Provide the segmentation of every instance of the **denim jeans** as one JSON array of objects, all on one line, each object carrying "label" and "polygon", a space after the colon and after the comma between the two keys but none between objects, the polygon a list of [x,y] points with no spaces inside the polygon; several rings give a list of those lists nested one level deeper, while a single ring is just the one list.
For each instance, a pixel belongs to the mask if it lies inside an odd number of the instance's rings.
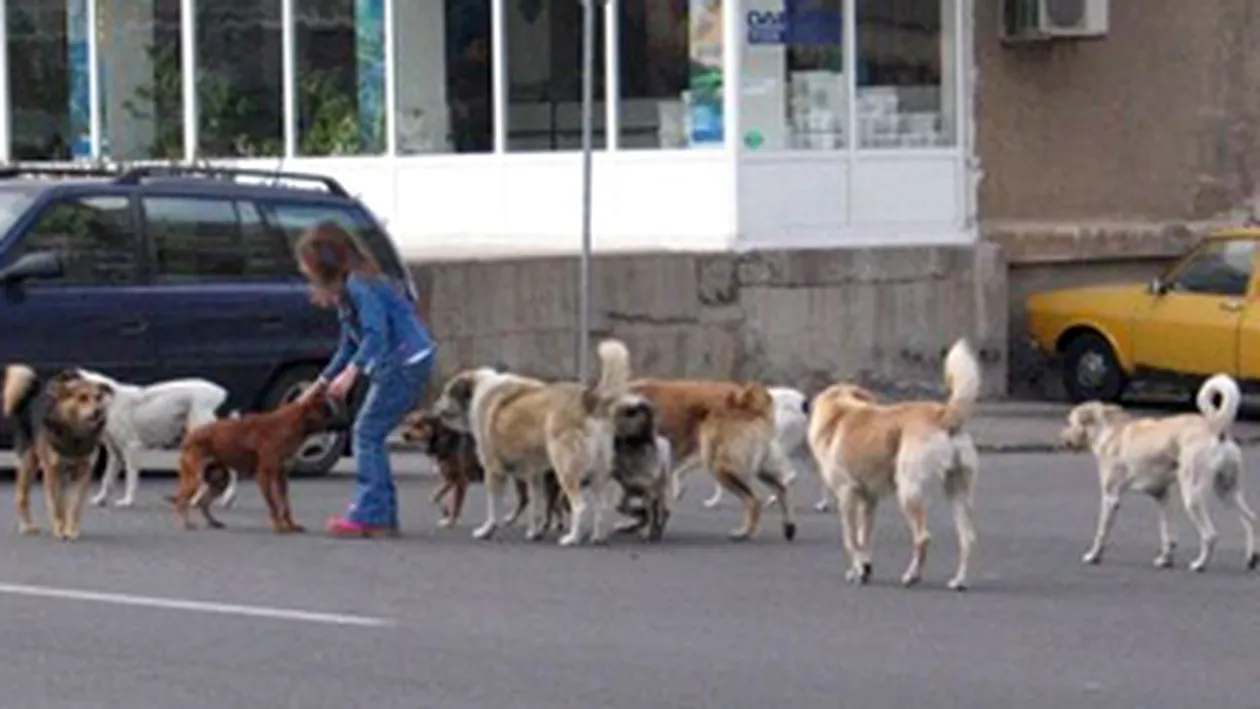
[{"label": "denim jeans", "polygon": [[353,445],[357,471],[354,495],[347,517],[350,521],[373,526],[396,526],[398,522],[397,493],[390,466],[386,442],[388,436],[421,398],[432,366],[434,355],[430,354],[427,358],[413,364],[389,365],[371,374],[368,392],[353,426]]}]

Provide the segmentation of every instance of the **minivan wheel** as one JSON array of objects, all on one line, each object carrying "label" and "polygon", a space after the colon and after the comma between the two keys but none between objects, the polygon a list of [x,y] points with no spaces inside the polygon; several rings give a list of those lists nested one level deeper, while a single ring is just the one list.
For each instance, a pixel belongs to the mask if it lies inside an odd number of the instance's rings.
[{"label": "minivan wheel", "polygon": [[[349,431],[339,430],[312,435],[305,440],[292,462],[291,474],[297,477],[314,477],[327,475],[341,458],[348,445]],[[319,377],[320,369],[309,366],[299,366],[284,370],[267,391],[263,401],[263,410],[271,410],[296,398]]]}]

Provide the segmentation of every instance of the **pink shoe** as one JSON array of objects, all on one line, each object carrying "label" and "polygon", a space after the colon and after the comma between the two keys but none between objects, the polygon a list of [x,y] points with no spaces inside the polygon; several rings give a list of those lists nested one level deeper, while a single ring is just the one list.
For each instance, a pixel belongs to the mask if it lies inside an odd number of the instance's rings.
[{"label": "pink shoe", "polygon": [[327,521],[327,532],[333,536],[348,537],[374,537],[388,535],[393,536],[397,534],[397,528],[368,525],[350,520],[340,516],[334,516]]}]

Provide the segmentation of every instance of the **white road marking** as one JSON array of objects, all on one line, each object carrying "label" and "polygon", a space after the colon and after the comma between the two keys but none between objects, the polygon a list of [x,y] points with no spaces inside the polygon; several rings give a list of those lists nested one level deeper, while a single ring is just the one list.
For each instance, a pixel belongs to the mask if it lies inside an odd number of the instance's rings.
[{"label": "white road marking", "polygon": [[388,619],[351,615],[322,613],[261,606],[250,606],[141,596],[0,583],[0,594],[52,599],[83,601],[152,608],[256,617],[327,624],[372,627],[385,627],[393,625],[393,621]]}]

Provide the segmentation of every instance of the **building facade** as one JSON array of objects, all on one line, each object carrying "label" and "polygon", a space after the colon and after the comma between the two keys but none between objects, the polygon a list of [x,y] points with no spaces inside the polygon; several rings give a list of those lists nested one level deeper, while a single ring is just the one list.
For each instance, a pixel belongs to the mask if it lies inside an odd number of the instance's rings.
[{"label": "building facade", "polygon": [[[580,242],[582,3],[577,0],[2,0],[6,71],[0,73],[0,159],[29,161],[105,158],[121,161],[197,159],[336,175],[388,222],[407,253],[574,252]],[[606,0],[598,4],[595,71],[593,233],[599,250],[721,250],[974,243],[978,166],[973,121],[975,3],[989,0]]]}]

